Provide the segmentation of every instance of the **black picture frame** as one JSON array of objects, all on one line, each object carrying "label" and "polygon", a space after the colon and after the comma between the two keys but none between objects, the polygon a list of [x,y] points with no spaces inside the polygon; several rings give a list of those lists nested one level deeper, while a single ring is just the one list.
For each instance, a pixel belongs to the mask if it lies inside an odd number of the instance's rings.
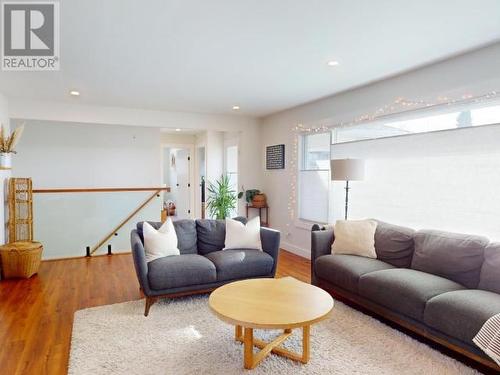
[{"label": "black picture frame", "polygon": [[285,144],[280,144],[276,145],[266,146],[266,169],[268,170],[285,169]]}]

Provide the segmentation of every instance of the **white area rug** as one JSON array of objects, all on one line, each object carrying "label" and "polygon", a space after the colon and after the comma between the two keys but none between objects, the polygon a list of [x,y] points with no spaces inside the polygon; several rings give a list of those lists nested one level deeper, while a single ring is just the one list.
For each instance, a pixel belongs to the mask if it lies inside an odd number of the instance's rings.
[{"label": "white area rug", "polygon": [[[254,371],[243,370],[243,345],[234,341],[234,327],[220,321],[209,311],[207,296],[200,296],[159,302],[153,306],[147,318],[143,316],[144,301],[136,301],[81,310],[75,313],[69,368],[69,374],[194,374],[198,375],[213,374],[385,374],[476,374],[477,372],[368,316],[354,310],[337,301],[329,319],[311,327],[311,358],[309,364],[303,365],[275,355],[268,356]],[[286,341],[285,347],[301,352],[301,330],[294,330],[294,335]],[[278,332],[255,330],[255,336],[268,339]]]}]

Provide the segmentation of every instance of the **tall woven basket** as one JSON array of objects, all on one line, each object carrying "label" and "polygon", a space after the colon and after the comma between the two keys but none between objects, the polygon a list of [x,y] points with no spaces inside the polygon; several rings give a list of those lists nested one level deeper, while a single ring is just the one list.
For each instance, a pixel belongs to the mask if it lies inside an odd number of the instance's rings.
[{"label": "tall woven basket", "polygon": [[32,182],[30,178],[10,178],[9,183],[9,222],[8,220],[9,235],[8,239],[10,243],[18,241],[33,241],[33,203]]}]

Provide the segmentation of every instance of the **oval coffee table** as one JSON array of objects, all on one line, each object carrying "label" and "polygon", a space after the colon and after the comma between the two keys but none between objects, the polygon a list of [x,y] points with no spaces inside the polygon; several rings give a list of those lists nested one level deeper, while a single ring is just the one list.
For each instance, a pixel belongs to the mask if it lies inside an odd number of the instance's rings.
[{"label": "oval coffee table", "polygon": [[[332,297],[325,291],[315,286],[302,282],[290,277],[276,279],[253,279],[234,282],[223,286],[217,289],[210,295],[209,304],[212,311],[222,320],[235,326],[235,339],[244,343],[244,368],[249,369],[255,368],[270,352],[304,363],[308,362],[310,355],[310,326],[326,318],[334,304]],[[294,328],[303,328],[302,350],[301,356],[279,346],[291,335]],[[281,329],[285,331],[275,339],[268,343],[253,337],[253,329]],[[260,352],[254,355],[253,346],[260,348]]]}]

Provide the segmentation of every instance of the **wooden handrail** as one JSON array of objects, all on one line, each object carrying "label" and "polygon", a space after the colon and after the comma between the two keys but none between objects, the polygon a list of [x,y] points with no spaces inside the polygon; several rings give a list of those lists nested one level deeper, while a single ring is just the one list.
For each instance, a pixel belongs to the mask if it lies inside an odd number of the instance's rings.
[{"label": "wooden handrail", "polygon": [[134,216],[140,211],[163,190],[166,188],[159,188],[151,195],[139,206],[132,212],[122,221],[110,232],[96,245],[90,250],[90,255],[92,255],[103,245],[131,219]]},{"label": "wooden handrail", "polygon": [[60,188],[38,189],[33,189],[32,193],[70,193],[93,192],[126,192],[149,191],[153,191],[157,192],[164,191],[170,192],[170,187],[130,187],[126,188]]}]

